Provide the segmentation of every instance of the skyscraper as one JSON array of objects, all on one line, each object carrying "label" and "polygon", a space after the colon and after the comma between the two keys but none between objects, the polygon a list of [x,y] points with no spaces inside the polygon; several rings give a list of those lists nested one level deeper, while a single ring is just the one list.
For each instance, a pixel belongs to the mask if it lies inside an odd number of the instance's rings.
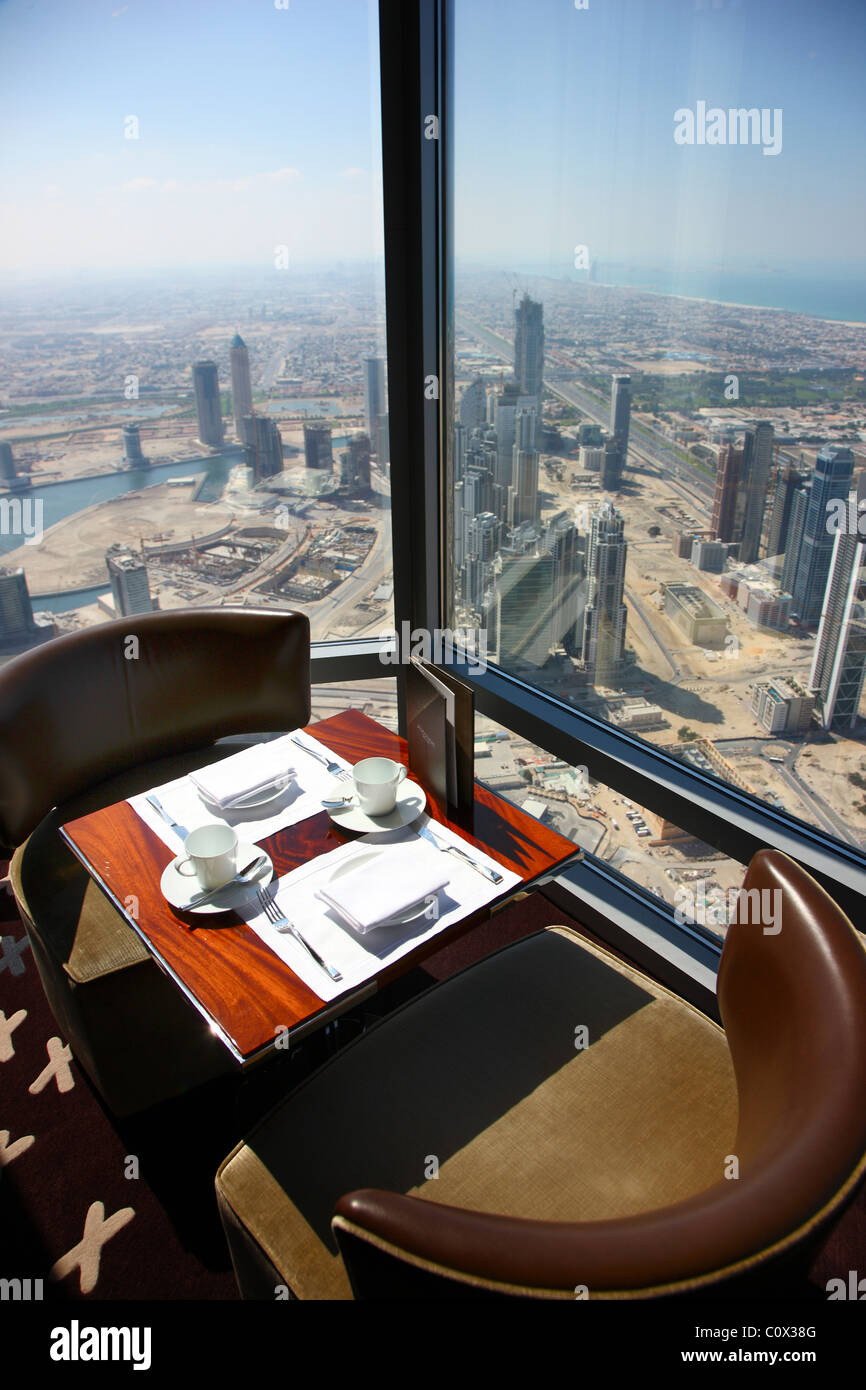
[{"label": "skyscraper", "polygon": [[485,595],[492,582],[494,562],[501,543],[503,527],[501,522],[492,512],[482,512],[469,520],[464,567],[463,598],[469,609],[478,614],[482,612]]},{"label": "skyscraper", "polygon": [[[858,534],[841,527],[835,536],[821,619],[816,640],[809,685],[814,695],[821,721],[825,728],[853,728],[856,724],[866,668],[866,605],[863,601],[866,589],[866,541]],[[866,498],[866,487],[861,474],[857,494],[852,494],[856,506]]]},{"label": "skyscraper", "polygon": [[783,555],[787,547],[787,537],[792,514],[794,494],[806,484],[807,475],[789,462],[778,474],[768,510],[766,553],[767,558]]},{"label": "skyscraper", "polygon": [[621,485],[624,457],[620,442],[614,438],[606,441],[601,451],[600,474],[599,481],[602,491],[618,491]]},{"label": "skyscraper", "polygon": [[468,430],[483,426],[486,422],[486,393],[483,380],[479,374],[474,380],[464,391],[461,400],[459,410],[459,422]]},{"label": "skyscraper", "polygon": [[12,569],[0,565],[0,646],[10,646],[26,642],[36,631],[33,615],[32,605],[23,568]]},{"label": "skyscraper", "polygon": [[539,422],[542,416],[544,355],[543,305],[531,299],[525,293],[515,312],[514,374],[519,384],[521,394],[534,397]]},{"label": "skyscraper", "polygon": [[539,667],[545,663],[554,645],[553,558],[550,553],[503,556],[501,573],[496,588],[496,619],[495,626],[499,663],[507,667],[519,662]]},{"label": "skyscraper", "polygon": [[192,368],[198,424],[198,438],[201,443],[209,447],[217,447],[223,443],[224,438],[217,364],[211,361],[202,361],[194,364]]},{"label": "skyscraper", "polygon": [[385,366],[384,359],[377,357],[367,357],[365,361],[365,428],[375,454],[380,457],[380,434],[381,428],[380,417],[386,414],[385,389]]},{"label": "skyscraper", "polygon": [[333,463],[331,427],[323,424],[304,424],[304,441],[305,461],[307,469],[324,469],[331,470]]},{"label": "skyscraper", "polygon": [[153,611],[154,605],[150,591],[146,565],[140,556],[135,554],[127,547],[119,543],[110,547],[105,556],[116,613],[120,616],[127,616]]},{"label": "skyscraper", "polygon": [[147,462],[142,451],[140,439],[140,428],[136,425],[124,425],[122,430],[124,449],[124,461],[126,466],[133,468],[143,466]]},{"label": "skyscraper", "polygon": [[627,545],[624,535],[624,518],[608,501],[604,501],[592,516],[586,559],[587,579],[587,600],[584,618],[582,665],[596,685],[611,685],[617,682],[624,658],[627,611],[624,601],[624,591]]},{"label": "skyscraper", "polygon": [[761,421],[747,427],[745,434],[740,482],[735,510],[735,530],[733,539],[739,542],[739,559],[746,563],[755,563],[759,558],[761,534],[773,455],[773,427],[769,422]]},{"label": "skyscraper", "polygon": [[735,537],[735,509],[744,453],[735,449],[731,443],[725,443],[719,448],[715,483],[715,487],[711,528],[715,537],[726,542],[732,542]]},{"label": "skyscraper", "polygon": [[[493,479],[507,488],[513,484],[513,454],[515,439],[515,420],[518,408],[534,408],[535,397],[521,397],[519,381],[509,377],[492,397],[492,420],[497,460]],[[529,447],[534,447],[534,439]]]},{"label": "skyscraper", "polygon": [[340,454],[341,476],[341,484],[348,488],[359,491],[369,491],[371,484],[370,459],[371,450],[369,437],[362,432],[351,437],[348,442],[348,449]]},{"label": "skyscraper", "polygon": [[241,436],[245,441],[244,452],[246,465],[253,470],[254,481],[258,482],[267,477],[279,474],[283,468],[283,451],[281,435],[276,421],[266,416],[245,415],[240,422]]},{"label": "skyscraper", "polygon": [[630,424],[631,402],[631,379],[629,375],[621,374],[614,374],[612,380],[610,420],[610,435],[619,445],[621,456],[620,476],[627,463]]},{"label": "skyscraper", "polygon": [[242,424],[244,417],[253,415],[252,391],[248,349],[240,335],[236,333],[232,339],[230,351],[230,361],[232,392],[232,405],[236,437],[240,440],[244,438]]},{"label": "skyscraper", "polygon": [[3,481],[10,482],[16,478],[16,469],[12,449],[10,445],[4,442],[0,444],[0,477]]},{"label": "skyscraper", "polygon": [[828,526],[829,503],[848,497],[855,458],[850,448],[826,445],[818,453],[805,505],[797,505],[799,493],[795,495],[783,579],[783,588],[792,594],[792,609],[803,623],[814,624],[820,620],[835,538]]},{"label": "skyscraper", "polygon": [[545,545],[553,557],[552,591],[554,613],[553,618],[553,641],[563,644],[567,653],[573,656],[578,654],[583,622],[584,605],[586,596],[584,578],[583,561],[578,530],[567,514],[563,513],[553,518],[546,528]]},{"label": "skyscraper", "polygon": [[537,415],[534,409],[518,408],[515,413],[513,433],[514,439],[508,509],[508,522],[514,528],[526,522],[535,522],[538,512],[538,475],[539,457],[534,445]]}]

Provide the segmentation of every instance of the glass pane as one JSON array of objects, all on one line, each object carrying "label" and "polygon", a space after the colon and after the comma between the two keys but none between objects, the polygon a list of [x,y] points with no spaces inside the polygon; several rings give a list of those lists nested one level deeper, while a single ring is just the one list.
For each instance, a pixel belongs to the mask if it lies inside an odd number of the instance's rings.
[{"label": "glass pane", "polygon": [[301,609],[309,613],[315,639],[393,631],[377,5],[356,0],[322,0],[314,6],[217,0],[205,6],[167,2],[102,7],[78,0],[51,9],[11,0],[0,8],[0,67],[4,90],[0,171],[5,197],[0,317],[0,654],[14,652],[56,633],[128,613],[215,603]]},{"label": "glass pane", "polygon": [[396,680],[392,677],[383,679],[371,679],[338,685],[313,686],[311,690],[311,722],[328,718],[354,708],[393,732],[398,732],[398,718]]},{"label": "glass pane", "polygon": [[449,448],[451,626],[483,632],[491,662],[678,756],[690,748],[702,769],[851,844],[866,845],[866,756],[863,691],[866,656],[866,267],[861,237],[866,213],[866,91],[860,78],[866,51],[864,13],[841,0],[821,5],[755,0],[747,6],[656,0],[574,5],[545,0],[454,0],[453,78],[448,123],[452,196],[453,382]]},{"label": "glass pane", "polygon": [[475,777],[503,798],[510,800],[672,908],[680,921],[698,925],[723,936],[745,873],[744,865],[694,837],[687,831],[591,778],[586,767],[574,767],[485,717],[476,715]]}]

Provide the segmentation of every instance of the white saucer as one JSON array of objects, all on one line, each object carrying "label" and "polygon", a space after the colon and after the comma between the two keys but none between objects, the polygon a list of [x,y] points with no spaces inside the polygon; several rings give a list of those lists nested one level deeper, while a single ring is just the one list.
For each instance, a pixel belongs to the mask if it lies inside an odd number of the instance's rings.
[{"label": "white saucer", "polygon": [[168,902],[178,910],[198,914],[213,914],[235,909],[242,904],[253,899],[257,888],[270,883],[273,877],[273,863],[264,851],[254,844],[239,843],[237,863],[240,868],[255,857],[256,853],[265,854],[266,861],[254,878],[246,884],[228,884],[211,901],[196,908],[186,906],[197,893],[204,891],[195,876],[179,873],[177,865],[185,858],[183,854],[172,860],[163,872],[160,883],[161,891]]},{"label": "white saucer", "polygon": [[396,829],[417,819],[425,809],[427,798],[423,788],[407,778],[399,784],[395,808],[386,815],[374,817],[362,811],[356,801],[339,808],[326,808],[333,821],[342,828],[364,833]]},{"label": "white saucer", "polygon": [[[428,896],[398,914],[379,923],[372,929],[377,931],[383,927],[410,924],[424,917],[430,908]],[[332,882],[382,854],[383,850],[371,846],[345,860],[335,868],[332,874],[328,877],[327,882]],[[336,908],[329,909],[336,913]]]}]

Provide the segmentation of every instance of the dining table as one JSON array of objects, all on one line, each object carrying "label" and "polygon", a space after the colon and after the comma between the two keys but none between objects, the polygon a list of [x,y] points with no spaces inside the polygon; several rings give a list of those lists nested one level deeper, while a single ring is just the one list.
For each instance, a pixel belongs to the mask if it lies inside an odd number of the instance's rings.
[{"label": "dining table", "polygon": [[[476,779],[472,805],[452,814],[430,787],[422,787],[409,764],[407,741],[362,711],[350,708],[254,747],[260,761],[270,748],[282,766],[288,757],[304,796],[270,821],[247,817],[234,828],[272,865],[262,891],[340,978],[335,981],[291,934],[271,924],[254,884],[240,904],[221,911],[186,911],[167,900],[162,886],[181,855],[194,804],[192,783],[154,789],[164,815],[156,819],[152,804],[138,797],[116,803],[64,824],[60,833],[92,878],[244,1070],[335,1020],[513,901],[564,871],[583,854],[572,841]],[[350,929],[319,896],[323,885],[358,865],[370,864],[379,884],[386,887],[401,865],[422,865],[421,872],[446,881],[445,889],[427,895],[425,909],[401,916],[398,926],[365,933]],[[413,821],[379,833],[361,833],[321,804],[335,788],[351,789],[351,770],[361,758],[389,758],[409,769],[402,787],[415,787],[424,808]],[[235,818],[204,805],[194,813],[209,822]]]}]

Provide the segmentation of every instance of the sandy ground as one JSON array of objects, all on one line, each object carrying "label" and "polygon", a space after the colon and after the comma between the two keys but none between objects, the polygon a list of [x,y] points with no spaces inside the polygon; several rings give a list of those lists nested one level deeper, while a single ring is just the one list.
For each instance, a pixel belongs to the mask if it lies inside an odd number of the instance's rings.
[{"label": "sandy ground", "polygon": [[46,531],[40,544],[23,546],[6,554],[4,561],[8,566],[24,565],[31,594],[56,592],[107,582],[105,553],[109,544],[120,542],[138,550],[141,542],[180,541],[213,533],[234,519],[234,512],[227,506],[191,502],[188,497],[189,490],[160,485],[138,493],[99,504],[61,522]]}]

